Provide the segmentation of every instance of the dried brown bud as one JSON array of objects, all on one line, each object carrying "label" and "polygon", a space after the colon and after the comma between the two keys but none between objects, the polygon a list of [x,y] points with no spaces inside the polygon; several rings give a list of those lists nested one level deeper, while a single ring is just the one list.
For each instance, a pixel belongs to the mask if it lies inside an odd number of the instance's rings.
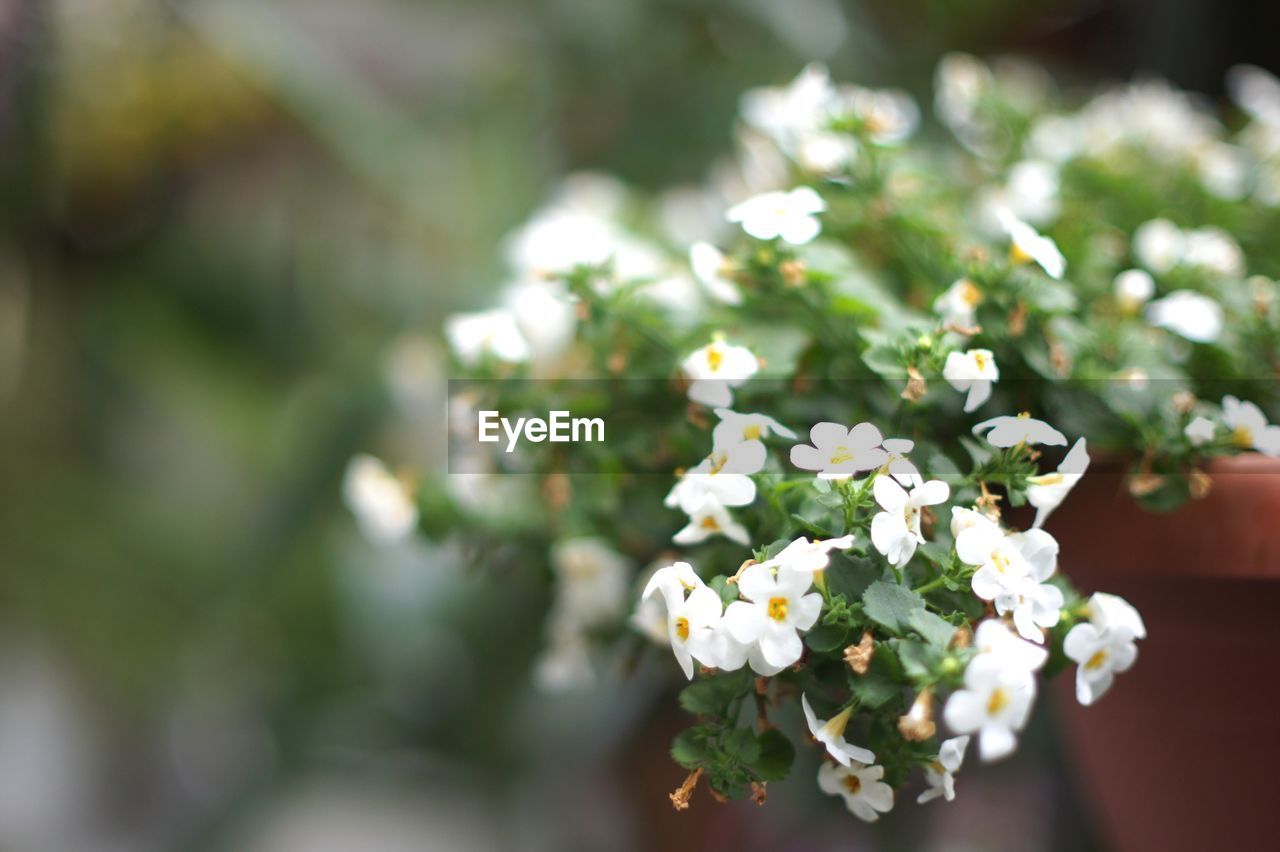
[{"label": "dried brown bud", "polygon": [[915,366],[910,366],[908,370],[909,379],[904,389],[901,394],[901,398],[910,402],[917,402],[925,396],[927,392],[927,385],[922,375]]},{"label": "dried brown bud", "polygon": [[851,645],[845,648],[843,658],[855,674],[866,674],[874,654],[874,638],[871,632],[867,631],[863,635],[858,645]]},{"label": "dried brown bud", "polygon": [[906,740],[920,742],[931,738],[936,732],[936,725],[933,719],[933,694],[931,688],[925,688],[918,696],[907,714],[898,718],[898,730]]},{"label": "dried brown bud", "polygon": [[1013,310],[1010,314],[1007,321],[1007,329],[1009,334],[1014,337],[1018,337],[1025,333],[1028,310],[1026,303],[1020,300],[1015,306]]},{"label": "dried brown bud", "polygon": [[611,374],[617,375],[622,373],[626,368],[629,362],[629,356],[625,349],[620,348],[612,353],[609,357],[606,364],[607,368]]},{"label": "dried brown bud", "polygon": [[1139,498],[1151,494],[1160,488],[1164,483],[1164,477],[1148,471],[1142,471],[1132,476],[1128,483],[1128,489],[1131,495]]},{"label": "dried brown bud", "polygon": [[727,579],[726,583],[731,584],[736,584],[744,571],[749,567],[755,564],[757,564],[755,558],[749,558],[744,561],[733,575]]},{"label": "dried brown bud", "polygon": [[1197,399],[1194,394],[1186,390],[1175,393],[1172,399],[1172,404],[1175,411],[1181,414],[1189,414],[1195,407],[1197,403]]},{"label": "dried brown bud", "polygon": [[1211,492],[1213,484],[1212,478],[1204,471],[1199,469],[1191,469],[1189,476],[1189,490],[1190,494],[1193,499],[1202,499],[1207,496]]},{"label": "dried brown bud", "polygon": [[971,646],[973,635],[971,629],[966,625],[957,628],[948,646],[953,649],[962,649]]},{"label": "dried brown bud", "polygon": [[570,502],[572,494],[571,481],[567,474],[556,472],[547,475],[542,484],[542,492],[550,508],[557,512],[563,510]]},{"label": "dried brown bud", "polygon": [[1059,342],[1055,340],[1050,342],[1050,354],[1051,364],[1054,370],[1062,377],[1067,377],[1070,373],[1072,365],[1071,359]]},{"label": "dried brown bud", "polygon": [[791,287],[799,287],[805,283],[807,270],[805,265],[801,260],[792,259],[782,262],[779,266],[779,270],[785,283]]},{"label": "dried brown bud", "polygon": [[688,809],[692,794],[703,772],[702,768],[697,768],[689,773],[682,785],[675,791],[668,795],[675,810],[680,811]]},{"label": "dried brown bud", "polygon": [[766,803],[767,795],[767,782],[751,782],[752,800],[757,806],[762,806]]}]

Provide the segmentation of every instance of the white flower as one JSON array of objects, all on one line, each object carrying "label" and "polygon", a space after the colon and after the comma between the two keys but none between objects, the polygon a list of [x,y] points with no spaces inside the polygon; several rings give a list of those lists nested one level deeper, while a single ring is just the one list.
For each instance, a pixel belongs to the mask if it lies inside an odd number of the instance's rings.
[{"label": "white flower", "polygon": [[823,129],[831,118],[836,96],[827,68],[819,63],[810,63],[787,87],[765,87],[748,90],[741,96],[740,113],[748,124],[766,134],[782,147],[787,148],[810,134]]},{"label": "white flower", "polygon": [[1042,667],[1048,658],[1048,651],[1041,646],[1027,642],[1011,631],[1002,621],[995,619],[987,619],[980,623],[974,632],[973,647],[982,655],[993,657],[1001,660],[1003,665],[1032,672]]},{"label": "white flower", "polygon": [[1013,590],[997,595],[993,601],[997,612],[1002,615],[1011,613],[1015,627],[1020,635],[1026,640],[1038,643],[1044,643],[1043,628],[1050,628],[1058,623],[1064,599],[1060,588],[1047,583],[1040,583],[1036,577],[1025,577],[1013,584]]},{"label": "white flower", "polygon": [[944,709],[944,719],[949,728],[958,733],[977,734],[980,756],[985,762],[1007,757],[1017,746],[1016,732],[1022,729],[1028,719],[1036,691],[1036,681],[1031,671],[1010,663],[1010,657],[980,653],[969,663],[964,676],[964,687],[951,695]]},{"label": "white flower", "polygon": [[943,325],[951,325],[962,328],[971,328],[976,325],[976,310],[983,300],[983,295],[977,286],[967,278],[962,278],[955,281],[948,289],[938,296],[933,305],[933,309],[939,316]]},{"label": "white flower", "polygon": [[669,645],[667,610],[662,595],[653,595],[646,598],[640,598],[628,621],[633,628],[656,644]]},{"label": "white flower", "polygon": [[1218,339],[1225,325],[1222,307],[1213,299],[1191,290],[1179,290],[1146,305],[1145,316],[1150,323],[1176,333],[1189,340],[1201,343],[1212,343]]},{"label": "white flower", "polygon": [[474,366],[487,356],[509,363],[527,362],[531,354],[529,345],[521,333],[513,313],[506,309],[493,309],[485,311],[452,315],[446,320],[444,332],[449,344],[461,363],[468,366]]},{"label": "white flower", "polygon": [[797,437],[795,432],[784,426],[772,417],[757,413],[738,413],[726,408],[717,408],[715,412],[720,420],[712,432],[713,448],[726,449],[745,442],[760,444],[761,439],[774,434],[793,440]]},{"label": "white flower", "polygon": [[1134,311],[1151,299],[1155,292],[1155,282],[1151,275],[1143,269],[1128,269],[1118,274],[1113,281],[1113,290],[1115,298],[1123,310]]},{"label": "white flower", "polygon": [[726,256],[714,246],[705,242],[696,242],[690,248],[689,255],[690,265],[696,279],[701,283],[712,298],[722,303],[730,305],[739,305],[742,301],[742,296],[737,284],[730,275],[730,265]]},{"label": "white flower", "polygon": [[794,157],[803,168],[814,173],[829,175],[840,171],[856,160],[859,149],[856,140],[846,133],[835,131],[817,131],[800,138],[794,145]]},{"label": "white flower", "polygon": [[343,499],[354,516],[363,535],[371,542],[378,545],[388,545],[403,540],[413,532],[419,522],[419,512],[410,488],[390,471],[377,458],[364,454],[353,456],[347,466],[343,482]]},{"label": "white flower", "polygon": [[564,274],[579,266],[599,267],[608,262],[615,251],[619,235],[618,226],[593,212],[551,207],[537,212],[531,219],[508,236],[505,245],[508,261],[519,274],[547,278]]},{"label": "white flower", "polygon": [[1052,278],[1061,279],[1065,270],[1065,259],[1052,239],[1040,234],[1030,225],[1018,219],[1007,209],[1002,208],[997,213],[997,218],[1011,240],[1011,259],[1017,263],[1035,262]]},{"label": "white flower", "polygon": [[[992,601],[999,615],[1012,614],[1019,633],[1030,641],[1043,642],[1040,627],[1050,627],[1057,623],[1062,603],[1061,590],[1044,582],[1056,571],[1058,544],[1048,533],[1036,528],[1025,533],[1008,535],[995,523],[985,519],[969,519],[969,525],[956,534],[956,552],[961,561],[978,567],[970,582],[975,595],[984,600]],[[953,510],[953,532],[965,516],[956,514],[967,510]]]},{"label": "white flower", "polygon": [[738,579],[738,589],[746,600],[733,602],[725,609],[724,620],[725,627],[734,640],[750,648],[752,668],[760,674],[771,675],[800,660],[804,646],[797,631],[811,628],[819,616],[823,603],[821,594],[807,593],[813,582],[812,573],[793,569],[783,566],[775,570],[768,565],[756,564],[747,568]]},{"label": "white flower", "polygon": [[1213,421],[1203,416],[1197,416],[1184,428],[1184,434],[1190,444],[1194,447],[1200,447],[1212,441],[1215,437],[1216,427]]},{"label": "white flower", "polygon": [[1186,239],[1182,231],[1173,223],[1166,219],[1156,219],[1144,223],[1135,231],[1133,239],[1133,251],[1140,263],[1153,272],[1160,275],[1165,274],[1182,261],[1186,246]]},{"label": "white flower", "polygon": [[716,340],[692,353],[682,362],[682,370],[691,381],[688,391],[689,400],[713,407],[726,407],[732,404],[732,393],[730,388],[738,387],[759,370],[759,360],[747,347],[732,345],[720,340]]},{"label": "white flower", "polygon": [[914,441],[907,439],[885,439],[881,446],[888,455],[887,471],[903,487],[917,487],[923,483],[923,479],[917,467],[905,455],[914,448]]},{"label": "white flower", "polygon": [[715,631],[720,622],[723,606],[719,595],[700,580],[687,562],[678,562],[657,571],[645,588],[641,598],[646,600],[660,593],[666,606],[667,637],[677,661],[688,678],[692,680],[694,659],[708,666],[715,666]]},{"label": "white flower", "polygon": [[1230,430],[1233,443],[1242,448],[1251,449],[1272,457],[1280,457],[1280,425],[1270,425],[1266,417],[1258,406],[1251,402],[1241,400],[1229,395],[1223,398],[1222,403],[1224,425]]},{"label": "white flower", "polygon": [[527,344],[532,360],[542,362],[550,361],[561,355],[572,343],[577,325],[576,307],[563,283],[556,281],[529,280],[512,285],[506,292],[504,301],[514,318],[520,333]]},{"label": "white flower", "polygon": [[1086,447],[1086,438],[1079,438],[1060,464],[1056,472],[1028,477],[1027,501],[1038,510],[1032,527],[1040,528],[1050,515],[1063,501],[1087,470],[1090,460]]},{"label": "white flower", "polygon": [[1127,602],[1115,596],[1098,593],[1091,598],[1088,607],[1091,622],[1076,624],[1067,635],[1063,646],[1065,655],[1077,663],[1076,688],[1077,699],[1083,705],[1091,705],[1109,689],[1117,672],[1124,672],[1132,666],[1137,656],[1136,639],[1145,637],[1146,631],[1140,616]]},{"label": "white flower", "polygon": [[973,349],[965,352],[951,352],[946,359],[943,370],[943,376],[954,389],[960,392],[968,392],[963,411],[970,412],[981,406],[990,396],[993,384],[999,379],[999,372],[992,351],[984,349]]},{"label": "white flower", "polygon": [[875,754],[867,749],[847,742],[844,736],[848,721],[853,711],[853,705],[846,707],[829,720],[821,720],[816,717],[809,703],[806,695],[802,694],[802,707],[809,730],[814,739],[825,747],[828,754],[842,765],[847,767],[854,763],[874,764]]},{"label": "white flower", "polygon": [[804,245],[820,234],[821,226],[817,216],[827,208],[823,200],[811,187],[803,186],[786,192],[782,191],[769,192],[752,197],[730,208],[726,215],[728,221],[740,224],[745,232],[756,239],[770,240],[778,238],[793,245]]},{"label": "white flower", "polygon": [[894,793],[892,787],[882,781],[884,770],[882,766],[865,766],[859,762],[847,767],[825,763],[819,768],[818,783],[821,790],[827,794],[841,796],[850,812],[866,822],[875,822],[881,813],[888,813],[894,805]]},{"label": "white flower", "polygon": [[874,516],[871,526],[871,538],[873,545],[893,564],[901,568],[909,562],[919,544],[924,542],[921,526],[921,511],[924,507],[945,502],[950,494],[949,486],[944,481],[934,480],[920,484],[909,493],[889,477],[878,475],[873,485],[875,499],[884,510]]},{"label": "white flower", "polygon": [[538,688],[544,692],[559,693],[590,685],[596,678],[589,656],[586,636],[580,631],[553,621],[549,623],[546,644],[534,663],[533,678]]},{"label": "white flower", "polygon": [[975,435],[980,435],[983,431],[990,430],[986,436],[987,442],[998,448],[1007,448],[1022,444],[1033,446],[1038,444],[1066,446],[1067,442],[1065,435],[1044,421],[1032,418],[1028,414],[1024,413],[1017,416],[997,416],[975,425],[972,430]]},{"label": "white flower", "polygon": [[929,787],[918,796],[917,803],[922,804],[941,797],[949,802],[955,799],[954,775],[962,765],[964,756],[970,737],[966,735],[942,741],[938,756],[925,769],[925,777]]},{"label": "white flower", "polygon": [[859,472],[875,469],[886,463],[889,457],[882,446],[883,436],[877,428],[869,423],[861,423],[847,429],[841,423],[823,422],[812,427],[810,434],[811,445],[799,444],[792,447],[790,454],[791,464],[805,470],[818,471],[819,478],[830,479],[845,479]]},{"label": "white flower", "polygon": [[1245,266],[1243,253],[1237,242],[1226,232],[1214,226],[1186,231],[1186,243],[1183,261],[1187,265],[1200,268],[1221,276],[1231,278],[1243,277]]},{"label": "white flower", "polygon": [[1221,142],[1213,142],[1198,151],[1195,157],[1195,165],[1203,185],[1208,192],[1216,197],[1228,200],[1239,200],[1247,193],[1249,175],[1253,164],[1250,155],[1244,148]]},{"label": "white flower", "polygon": [[701,503],[688,512],[690,516],[689,523],[674,535],[672,541],[677,544],[690,545],[699,543],[716,534],[720,534],[737,543],[746,546],[750,544],[750,537],[746,528],[736,522],[724,506],[713,496],[708,495]]},{"label": "white flower", "polygon": [[771,568],[799,572],[812,576],[826,568],[830,559],[829,553],[834,550],[846,550],[850,548],[854,539],[853,533],[837,538],[811,541],[803,536],[798,537],[772,558],[761,564]]},{"label": "white flower", "polygon": [[868,138],[877,145],[888,146],[894,145],[908,138],[915,130],[919,123],[919,109],[914,100],[904,92],[896,90],[875,90],[857,86],[845,86],[840,89],[840,99],[844,111],[849,113],[860,122]]},{"label": "white flower", "polygon": [[631,574],[631,566],[627,559],[610,547],[603,539],[592,537],[563,539],[551,549],[551,561],[556,580],[552,619],[581,628],[592,627],[609,623],[622,616],[625,610],[628,580]]},{"label": "white flower", "polygon": [[763,466],[766,454],[764,446],[757,442],[743,442],[715,452],[683,475],[665,498],[664,505],[670,508],[678,507],[688,514],[693,514],[708,497],[716,500],[722,507],[746,506],[755,500],[757,486],[748,474],[758,472]]}]

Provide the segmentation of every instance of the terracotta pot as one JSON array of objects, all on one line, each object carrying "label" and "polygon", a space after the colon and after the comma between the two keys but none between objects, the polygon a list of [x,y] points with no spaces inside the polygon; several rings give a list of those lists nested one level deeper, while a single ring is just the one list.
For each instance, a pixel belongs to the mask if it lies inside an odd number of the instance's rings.
[{"label": "terracotta pot", "polygon": [[1280,763],[1280,738],[1274,726],[1280,689],[1280,461],[1253,455],[1213,466],[1211,494],[1168,515],[1142,511],[1125,491],[1122,474],[1090,472],[1046,526],[1062,543],[1061,567],[1081,591],[1105,590],[1125,597],[1141,611],[1149,631],[1134,668],[1119,677],[1110,692],[1091,708],[1076,705],[1072,672],[1065,672],[1054,686],[1085,802],[1091,803],[1102,833],[1117,850],[1204,850],[1225,844],[1244,849],[1276,848],[1275,794]]}]

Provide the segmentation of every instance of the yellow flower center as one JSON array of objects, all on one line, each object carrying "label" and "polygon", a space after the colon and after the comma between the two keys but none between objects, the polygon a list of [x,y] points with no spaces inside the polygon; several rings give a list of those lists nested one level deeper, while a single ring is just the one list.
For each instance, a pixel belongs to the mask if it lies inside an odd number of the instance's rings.
[{"label": "yellow flower center", "polygon": [[981,352],[974,352],[974,362],[979,371],[983,371],[987,368],[988,361],[987,357]]},{"label": "yellow flower center", "polygon": [[769,600],[768,605],[768,616],[772,619],[779,622],[786,619],[788,610],[788,600],[784,597],[774,597]]},{"label": "yellow flower center", "polygon": [[830,464],[841,464],[852,460],[853,456],[847,446],[841,445],[836,447],[834,452],[829,461]]},{"label": "yellow flower center", "polygon": [[743,434],[744,440],[757,440],[761,437],[762,431],[762,427],[757,424],[751,424],[744,429]]},{"label": "yellow flower center", "polygon": [[709,368],[713,372],[717,372],[720,368],[722,364],[724,356],[723,352],[717,347],[713,347],[708,349],[706,357]]},{"label": "yellow flower center", "polygon": [[726,453],[712,455],[712,464],[709,471],[710,474],[718,474],[725,466],[727,464],[728,458]]},{"label": "yellow flower center", "polygon": [[849,793],[855,795],[859,793],[861,788],[861,781],[857,775],[850,774],[844,777],[842,781],[843,785]]},{"label": "yellow flower center", "polygon": [[1085,664],[1085,668],[1089,670],[1096,670],[1102,667],[1106,662],[1108,655],[1106,650],[1099,650],[1092,655]]},{"label": "yellow flower center", "polygon": [[961,301],[970,307],[975,307],[981,303],[983,299],[981,291],[970,281],[966,279],[959,284],[959,296]]},{"label": "yellow flower center", "polygon": [[1238,447],[1243,448],[1248,448],[1253,446],[1254,438],[1252,431],[1247,427],[1241,426],[1232,431],[1231,438],[1232,442]]},{"label": "yellow flower center", "polygon": [[1044,486],[1059,485],[1066,479],[1063,473],[1052,473],[1039,476],[1028,477],[1028,482],[1037,485]]},{"label": "yellow flower center", "polygon": [[1002,687],[998,687],[991,692],[986,707],[989,716],[995,716],[1009,704],[1009,697],[1006,691]]},{"label": "yellow flower center", "polygon": [[1031,255],[1017,243],[1013,243],[1010,248],[1009,256],[1012,264],[1023,264],[1031,262],[1033,259]]},{"label": "yellow flower center", "polygon": [[676,634],[681,641],[687,641],[689,636],[689,623],[687,618],[683,617],[678,617],[675,622]]},{"label": "yellow flower center", "polygon": [[719,525],[716,519],[712,516],[708,516],[701,519],[700,526],[705,529],[714,531],[719,529]]},{"label": "yellow flower center", "polygon": [[1007,574],[1010,564],[1009,560],[1005,554],[998,551],[992,554],[992,563],[1000,574]]}]

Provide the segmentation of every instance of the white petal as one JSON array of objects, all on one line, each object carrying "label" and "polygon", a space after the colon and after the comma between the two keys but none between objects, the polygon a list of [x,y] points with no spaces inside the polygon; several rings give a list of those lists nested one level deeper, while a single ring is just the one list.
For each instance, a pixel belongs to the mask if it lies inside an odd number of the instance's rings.
[{"label": "white petal", "polygon": [[738,642],[745,644],[757,642],[763,634],[767,620],[765,613],[756,605],[741,601],[731,603],[726,609],[723,618],[723,625],[731,637]]}]

